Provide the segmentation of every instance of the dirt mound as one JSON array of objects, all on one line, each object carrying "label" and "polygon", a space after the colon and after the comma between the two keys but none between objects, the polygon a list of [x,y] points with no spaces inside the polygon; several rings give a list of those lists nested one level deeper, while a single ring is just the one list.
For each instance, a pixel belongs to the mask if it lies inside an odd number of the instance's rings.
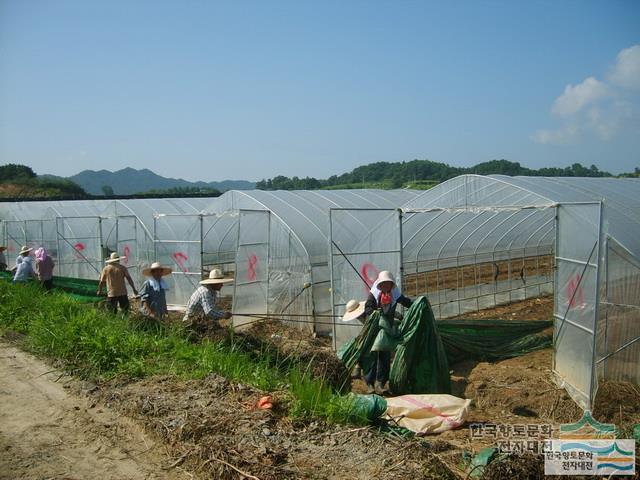
[{"label": "dirt mound", "polygon": [[351,388],[349,373],[333,351],[327,340],[313,337],[299,329],[287,326],[277,321],[267,321],[254,324],[248,329],[238,333],[249,344],[260,350],[267,349],[286,362],[296,362],[305,367],[313,378],[322,378],[337,391],[348,392]]},{"label": "dirt mound", "polygon": [[168,444],[175,457],[173,464],[181,466],[200,478],[258,478],[263,479],[309,478],[326,479],[380,478],[391,479],[455,478],[439,459],[441,452],[450,448],[447,444],[439,441],[435,443],[397,438],[392,434],[382,435],[372,427],[343,427],[316,421],[293,420],[283,415],[277,406],[285,400],[279,392],[272,393],[275,402],[274,411],[255,409],[256,401],[265,393],[253,388],[229,381],[216,375],[211,375],[200,381],[184,381],[169,377],[158,377],[125,384],[113,382],[102,385],[95,394],[109,405],[139,420]]},{"label": "dirt mound", "polygon": [[523,356],[496,362],[466,362],[454,366],[454,381],[457,385],[458,393],[474,400],[477,421],[503,422],[525,418],[537,424],[544,421],[555,422],[563,422],[574,421],[580,418],[582,412],[565,391],[553,383],[551,370],[552,362],[552,349],[546,349]]}]

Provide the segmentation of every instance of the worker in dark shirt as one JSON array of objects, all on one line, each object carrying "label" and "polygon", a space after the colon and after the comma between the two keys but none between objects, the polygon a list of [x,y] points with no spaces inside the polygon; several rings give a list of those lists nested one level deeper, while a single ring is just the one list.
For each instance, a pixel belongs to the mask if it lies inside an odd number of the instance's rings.
[{"label": "worker in dark shirt", "polygon": [[373,285],[365,305],[365,313],[367,317],[377,310],[381,312],[379,323],[380,330],[375,340],[371,351],[375,353],[376,360],[365,377],[369,393],[389,393],[385,385],[388,381],[392,354],[401,339],[398,328],[401,318],[395,311],[398,303],[408,308],[413,302],[401,293],[396,284],[394,276],[388,271],[382,271]]}]

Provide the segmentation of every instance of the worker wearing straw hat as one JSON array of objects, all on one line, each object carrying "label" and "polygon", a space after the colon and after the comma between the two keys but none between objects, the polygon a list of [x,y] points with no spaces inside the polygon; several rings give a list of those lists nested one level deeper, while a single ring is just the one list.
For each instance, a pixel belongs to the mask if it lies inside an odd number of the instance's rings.
[{"label": "worker wearing straw hat", "polygon": [[167,314],[166,291],[168,287],[163,277],[172,274],[172,269],[163,266],[158,262],[154,262],[151,266],[143,270],[143,275],[149,277],[143,284],[139,292],[141,303],[141,312],[145,315],[161,319]]},{"label": "worker wearing straw hat", "polygon": [[210,273],[208,278],[200,281],[200,285],[191,296],[187,305],[185,315],[183,319],[184,322],[191,323],[199,317],[216,320],[231,318],[231,312],[227,311],[223,311],[217,308],[218,299],[218,295],[221,289],[225,284],[233,282],[233,278],[226,278],[221,270],[217,269],[213,269]]},{"label": "worker wearing straw hat", "polygon": [[392,354],[398,344],[400,337],[398,326],[399,322],[396,318],[396,307],[398,303],[407,308],[411,306],[412,301],[401,293],[396,284],[393,274],[388,271],[382,271],[373,285],[365,305],[365,314],[368,316],[376,310],[380,311],[379,332],[370,351],[376,354],[376,360],[365,377],[369,392],[387,393],[386,384],[388,380]]},{"label": "worker wearing straw hat", "polygon": [[26,246],[23,246],[19,253],[19,255],[16,260],[15,273],[13,280],[14,283],[24,283],[30,280],[31,278],[36,279],[36,274],[33,265],[33,259],[30,255],[30,253],[33,249]]},{"label": "worker wearing straw hat", "polygon": [[[365,310],[365,301],[358,302],[356,299],[352,299],[347,302],[345,309],[345,313],[342,318],[342,323],[349,325],[363,325],[366,319]],[[351,377],[358,380],[362,375],[362,371],[360,361],[358,361],[355,366],[353,371]]]},{"label": "worker wearing straw hat", "polygon": [[119,305],[122,312],[128,313],[130,307],[125,280],[129,283],[135,295],[138,293],[131,277],[126,267],[120,264],[121,257],[115,251],[105,261],[106,265],[102,270],[96,295],[100,296],[106,283],[109,308],[115,315]]}]

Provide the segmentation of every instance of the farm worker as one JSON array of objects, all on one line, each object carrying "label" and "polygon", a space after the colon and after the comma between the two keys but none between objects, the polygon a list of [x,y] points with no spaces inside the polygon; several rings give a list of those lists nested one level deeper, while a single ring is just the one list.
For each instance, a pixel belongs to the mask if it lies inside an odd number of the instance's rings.
[{"label": "farm worker", "polygon": [[401,293],[396,284],[394,276],[388,271],[381,271],[373,285],[365,305],[365,313],[367,317],[376,310],[380,311],[380,317],[379,324],[380,330],[375,340],[371,351],[375,353],[377,358],[372,367],[365,377],[369,393],[387,393],[386,384],[389,378],[391,356],[401,338],[399,334],[398,327],[400,320],[396,314],[396,307],[398,303],[408,308],[413,302]]},{"label": "farm worker", "polygon": [[146,315],[161,319],[167,314],[166,291],[168,287],[163,277],[172,274],[172,269],[162,266],[159,262],[155,262],[148,268],[144,269],[142,273],[148,278],[143,284],[139,292],[141,303],[141,312]]},{"label": "farm worker", "polygon": [[107,291],[109,307],[114,314],[117,313],[118,304],[123,312],[128,312],[130,307],[127,290],[125,283],[125,279],[128,281],[135,295],[138,294],[128,270],[124,266],[119,263],[121,258],[116,252],[113,252],[108,259],[105,260],[106,265],[101,272],[97,293],[99,297],[102,293],[105,283],[107,284]]},{"label": "farm worker", "polygon": [[[356,299],[352,299],[347,302],[345,314],[343,315],[342,320],[344,323],[353,324],[357,321],[360,325],[364,324],[366,318],[365,311],[365,301],[358,302]],[[352,378],[358,379],[362,376],[362,372],[360,362],[357,362],[352,374]]]},{"label": "farm worker", "polygon": [[214,320],[227,319],[231,318],[231,312],[221,310],[217,308],[218,296],[220,291],[224,284],[233,282],[233,278],[225,278],[221,270],[217,269],[213,269],[210,273],[207,279],[200,281],[200,285],[191,296],[187,305],[185,315],[182,321],[191,323],[198,317],[202,316]]},{"label": "farm worker", "polygon": [[4,246],[0,246],[0,271],[5,271],[7,268],[7,262],[6,258],[4,254],[4,251],[8,248]]},{"label": "farm worker", "polygon": [[33,260],[29,253],[34,249],[24,246],[23,246],[16,261],[15,274],[13,280],[14,283],[23,283],[27,282],[31,278],[36,279],[36,274],[33,267]]},{"label": "farm worker", "polygon": [[36,270],[38,277],[44,288],[49,291],[53,288],[53,271],[55,264],[53,260],[44,247],[40,247],[35,251],[36,265]]}]

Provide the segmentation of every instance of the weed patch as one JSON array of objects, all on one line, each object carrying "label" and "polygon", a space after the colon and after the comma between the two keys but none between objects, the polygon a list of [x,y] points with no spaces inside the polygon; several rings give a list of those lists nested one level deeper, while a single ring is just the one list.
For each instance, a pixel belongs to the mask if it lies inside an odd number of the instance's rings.
[{"label": "weed patch", "polygon": [[223,340],[194,343],[189,339],[189,332],[180,325],[170,324],[156,324],[110,313],[76,301],[62,293],[45,294],[37,285],[15,285],[0,281],[0,332],[4,335],[17,333],[24,335],[23,346],[38,354],[62,361],[67,368],[83,378],[109,379],[119,375],[137,378],[161,374],[173,375],[186,379],[200,379],[212,373],[268,391],[284,391],[288,399],[289,415],[296,417],[322,417],[330,421],[340,423],[353,421],[350,414],[350,401],[334,392],[326,382],[313,376],[308,365],[285,362],[265,350],[260,355],[246,350],[243,342],[232,335]]}]

